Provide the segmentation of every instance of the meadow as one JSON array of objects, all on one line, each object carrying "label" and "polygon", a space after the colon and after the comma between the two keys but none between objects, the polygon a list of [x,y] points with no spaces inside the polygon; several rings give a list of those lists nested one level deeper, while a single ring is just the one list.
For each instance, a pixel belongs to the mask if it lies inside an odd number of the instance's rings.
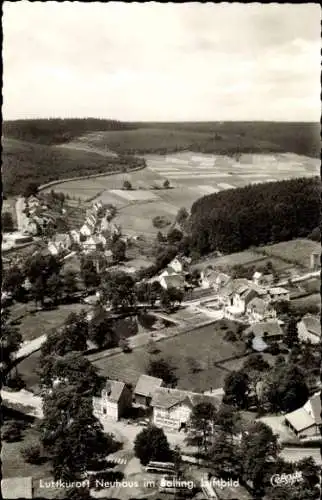
[{"label": "meadow", "polygon": [[[237,342],[231,343],[225,340],[226,329],[235,330],[237,326],[231,322],[218,322],[174,337],[159,341],[157,345],[160,350],[159,355],[169,360],[176,369],[176,374],[178,378],[178,388],[196,391],[203,391],[223,386],[227,371],[218,367],[214,364],[234,356],[243,355],[245,347]],[[93,363],[100,371],[104,375],[122,379],[129,383],[135,384],[141,373],[145,372],[149,362],[150,356],[147,352],[146,347],[138,348],[127,354],[122,353],[108,358],[98,360]],[[190,362],[191,358],[198,360],[199,364],[198,371],[193,372]]]}]

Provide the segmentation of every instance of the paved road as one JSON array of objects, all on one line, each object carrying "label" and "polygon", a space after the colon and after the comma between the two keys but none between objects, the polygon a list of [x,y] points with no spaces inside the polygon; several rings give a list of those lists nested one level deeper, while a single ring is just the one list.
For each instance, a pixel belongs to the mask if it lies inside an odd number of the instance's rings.
[{"label": "paved road", "polygon": [[24,342],[21,346],[19,350],[15,353],[15,359],[18,360],[28,356],[34,352],[38,351],[46,340],[48,335],[44,334],[39,337],[33,340]]},{"label": "paved road", "polygon": [[25,200],[23,197],[19,197],[16,202],[16,207],[15,205],[16,210],[17,224],[18,230],[23,232],[28,224],[28,220],[27,216],[22,212],[25,208]]}]

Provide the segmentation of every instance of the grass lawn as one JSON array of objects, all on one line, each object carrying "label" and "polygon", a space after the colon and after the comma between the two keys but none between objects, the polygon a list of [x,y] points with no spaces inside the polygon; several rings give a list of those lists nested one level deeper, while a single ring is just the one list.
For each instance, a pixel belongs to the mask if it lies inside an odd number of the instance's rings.
[{"label": "grass lawn", "polygon": [[43,310],[32,312],[29,311],[34,311],[34,306],[29,304],[14,304],[15,309],[12,316],[16,317],[26,313],[26,315],[20,320],[18,325],[24,341],[29,341],[49,332],[53,329],[61,326],[72,312],[78,313],[82,310],[89,310],[90,306],[83,304],[75,304],[62,305],[55,309],[51,310]]},{"label": "grass lawn", "polygon": [[53,479],[50,469],[51,467],[49,462],[38,465],[29,464],[25,462],[20,452],[25,446],[34,445],[39,442],[40,434],[37,429],[29,424],[23,433],[23,437],[21,441],[10,443],[2,442],[1,456],[2,466],[2,478],[8,478],[21,476],[26,477],[30,476],[33,478],[34,494],[34,498],[54,498],[57,496],[58,490],[46,489],[40,488],[39,485],[40,479],[47,480]]},{"label": "grass lawn", "polygon": [[[215,362],[243,353],[244,346],[237,343],[231,343],[224,340],[225,331],[220,328],[225,323],[230,330],[236,329],[236,325],[232,322],[218,322],[202,328],[158,342],[158,346],[160,350],[160,355],[170,360],[176,368],[176,373],[179,379],[178,387],[182,389],[201,391],[222,387],[228,371],[213,366]],[[104,375],[121,379],[130,383],[135,384],[141,373],[144,373],[149,362],[150,357],[144,346],[126,354],[121,354],[96,361],[94,365],[98,367]],[[192,373],[188,358],[193,358],[200,362],[200,372]]]},{"label": "grass lawn", "polygon": [[261,249],[266,255],[283,259],[288,259],[286,260],[291,261],[295,264],[298,264],[304,267],[309,268],[310,264],[310,256],[313,251],[320,251],[320,244],[316,242],[306,239],[296,239],[276,244],[263,247]]},{"label": "grass lawn", "polygon": [[309,312],[311,313],[315,312],[317,313],[321,311],[321,297],[320,293],[314,293],[314,294],[304,297],[292,300],[291,303],[291,309],[295,311],[297,313],[304,315]]}]

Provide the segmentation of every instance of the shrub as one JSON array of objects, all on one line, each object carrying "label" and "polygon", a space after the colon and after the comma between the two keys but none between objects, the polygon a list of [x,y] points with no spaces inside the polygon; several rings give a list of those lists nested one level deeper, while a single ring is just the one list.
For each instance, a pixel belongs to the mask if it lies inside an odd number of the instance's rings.
[{"label": "shrub", "polygon": [[22,436],[23,423],[18,421],[7,421],[2,427],[2,437],[3,441],[8,442],[13,442],[20,441]]},{"label": "shrub", "polygon": [[171,223],[171,221],[164,216],[157,216],[153,218],[152,222],[154,227],[161,229],[166,227],[170,225]]},{"label": "shrub", "polygon": [[119,347],[121,348],[123,352],[128,353],[132,351],[132,350],[129,344],[129,340],[126,338],[121,338],[119,342]]},{"label": "shrub", "polygon": [[123,183],[123,189],[126,190],[130,190],[132,189],[132,185],[130,181],[126,180]]},{"label": "shrub", "polygon": [[37,464],[41,463],[43,459],[40,445],[36,444],[34,445],[26,446],[21,450],[21,454],[25,461],[31,464]]}]

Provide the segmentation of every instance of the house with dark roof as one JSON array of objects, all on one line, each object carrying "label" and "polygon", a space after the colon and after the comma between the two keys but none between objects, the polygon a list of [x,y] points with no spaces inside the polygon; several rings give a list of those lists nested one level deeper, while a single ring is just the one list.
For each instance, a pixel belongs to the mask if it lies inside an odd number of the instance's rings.
[{"label": "house with dark roof", "polygon": [[132,405],[132,393],[128,386],[123,382],[116,380],[112,380],[108,379],[102,391],[100,397],[93,396],[93,414],[103,423],[110,419],[116,421],[125,415]]},{"label": "house with dark roof", "polygon": [[304,341],[308,341],[314,344],[319,344],[321,341],[321,323],[319,318],[311,315],[306,315],[297,323],[297,327],[299,340]]},{"label": "house with dark roof", "polygon": [[164,429],[176,431],[186,427],[189,421],[193,408],[198,404],[204,402],[211,402],[217,409],[220,405],[222,400],[222,395],[215,395],[195,393],[178,389],[162,388],[162,387],[156,390],[152,398],[151,405],[153,409],[153,424]]},{"label": "house with dark roof", "polygon": [[182,274],[178,274],[174,272],[168,275],[160,276],[159,281],[161,285],[164,289],[175,288],[183,290],[185,286],[185,279],[183,275]]},{"label": "house with dark roof", "polygon": [[226,285],[231,279],[228,275],[219,271],[215,270],[211,268],[207,268],[201,272],[200,283],[202,287],[203,288],[207,289],[211,288],[217,291],[222,287]]},{"label": "house with dark roof", "polygon": [[285,419],[285,423],[294,433],[298,438],[312,437],[313,436],[320,435],[320,428],[322,423],[321,418],[321,397],[320,392],[317,392],[306,402],[304,406],[290,413],[286,414]]},{"label": "house with dark roof", "polygon": [[279,342],[283,340],[284,333],[278,321],[267,321],[263,322],[255,323],[247,328],[243,333],[244,340],[252,337],[253,339],[258,338],[262,339],[266,344],[270,342]]},{"label": "house with dark roof", "polygon": [[265,320],[270,319],[276,319],[276,310],[272,306],[272,305],[263,299],[259,297],[255,297],[246,305],[246,312],[250,323],[254,323]]},{"label": "house with dark roof", "polygon": [[272,302],[283,301],[289,301],[290,299],[290,291],[282,287],[270,287],[268,291],[270,299]]},{"label": "house with dark roof", "polygon": [[150,405],[154,392],[163,385],[163,379],[142,374],[140,377],[134,390],[134,400],[135,404],[145,407],[151,406]]}]

